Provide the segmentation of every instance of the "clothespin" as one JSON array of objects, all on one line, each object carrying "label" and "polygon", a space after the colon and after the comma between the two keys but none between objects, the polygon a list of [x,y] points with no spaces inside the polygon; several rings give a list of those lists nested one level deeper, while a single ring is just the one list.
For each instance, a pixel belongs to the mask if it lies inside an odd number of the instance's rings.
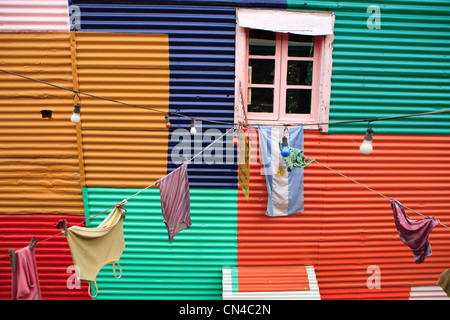
[{"label": "clothespin", "polygon": [[33,236],[29,244],[30,249],[33,250],[37,243],[37,240],[35,240],[35,236]]},{"label": "clothespin", "polygon": [[9,249],[8,252],[9,250],[11,264],[12,268],[12,271],[15,272],[16,270],[16,258],[15,249]]},{"label": "clothespin", "polygon": [[123,216],[125,216],[125,212],[128,211],[122,207],[127,204],[127,200],[125,199],[123,200],[118,204],[115,206],[120,209]]},{"label": "clothespin", "polygon": [[65,235],[67,234],[67,220],[65,219],[61,220],[63,221],[59,221],[56,227],[59,229],[63,228],[62,234]]}]

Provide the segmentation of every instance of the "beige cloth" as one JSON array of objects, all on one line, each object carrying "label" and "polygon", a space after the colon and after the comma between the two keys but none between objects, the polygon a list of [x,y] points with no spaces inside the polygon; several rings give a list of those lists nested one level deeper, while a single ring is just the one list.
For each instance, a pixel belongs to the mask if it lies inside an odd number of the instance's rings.
[{"label": "beige cloth", "polygon": [[[104,220],[97,228],[90,228],[79,226],[73,226],[67,229],[66,235],[74,264],[79,267],[79,276],[81,281],[89,282],[89,295],[94,298],[98,293],[96,278],[102,267],[108,264],[112,264],[115,278],[120,278],[122,272],[119,261],[125,247],[125,243],[123,231],[123,220],[125,216],[123,208],[116,207]],[[96,289],[96,295],[92,296],[90,282],[94,282]],[[117,262],[120,272],[120,277],[116,276],[114,263]]]},{"label": "beige cloth", "polygon": [[437,285],[441,287],[447,294],[450,298],[450,268],[440,274],[439,279],[438,277]]}]

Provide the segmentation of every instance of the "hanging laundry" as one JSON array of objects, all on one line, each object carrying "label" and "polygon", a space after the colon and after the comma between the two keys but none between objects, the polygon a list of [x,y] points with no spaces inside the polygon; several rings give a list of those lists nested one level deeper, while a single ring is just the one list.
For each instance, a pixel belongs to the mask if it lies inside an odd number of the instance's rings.
[{"label": "hanging laundry", "polygon": [[[302,150],[295,148],[289,146],[290,153],[288,157],[283,157],[284,162],[285,161],[288,173],[289,172],[291,172],[294,167],[300,168],[305,167],[315,160],[311,159],[306,162],[304,154]],[[282,147],[282,143],[280,140],[279,145],[279,146],[280,151]]]},{"label": "hanging laundry", "polygon": [[161,208],[163,216],[168,232],[169,241],[172,242],[176,234],[185,229],[189,228],[192,224],[190,216],[190,195],[187,168],[187,164],[185,163],[164,177],[158,180],[157,183],[159,187],[161,200]]},{"label": "hanging laundry", "polygon": [[[264,170],[268,194],[267,210],[265,214],[269,216],[285,216],[304,211],[303,171],[303,167],[300,166],[290,171],[289,170],[286,162],[281,155],[279,143],[285,135],[288,140],[289,145],[298,150],[303,150],[303,127],[297,127],[286,129],[277,127],[271,128],[272,127],[258,126],[260,150],[260,155]],[[292,169],[296,160],[292,158],[289,166]]]},{"label": "hanging laundry", "polygon": [[13,271],[12,276],[11,296],[12,300],[42,300],[35,256],[34,250],[33,250],[28,246],[16,251],[15,252],[15,271]]},{"label": "hanging laundry", "polygon": [[441,273],[436,284],[442,288],[450,298],[450,268]]},{"label": "hanging laundry", "polygon": [[[66,235],[74,263],[79,269],[79,276],[80,280],[89,283],[88,293],[93,298],[98,295],[98,288],[96,280],[97,275],[104,266],[108,264],[112,264],[114,277],[120,278],[122,274],[122,270],[119,263],[122,254],[125,248],[125,244],[123,228],[123,220],[125,217],[125,210],[120,206],[116,206],[112,212],[95,228],[90,228],[79,226],[73,226],[67,229]],[[96,291],[95,296],[92,295],[91,282],[95,285]],[[119,266],[120,276],[116,276],[115,263]]]},{"label": "hanging laundry", "polygon": [[419,220],[411,220],[406,214],[403,206],[397,201],[391,198],[390,200],[394,215],[395,224],[401,239],[403,243],[410,247],[413,252],[415,263],[422,263],[427,257],[431,256],[432,252],[431,246],[429,240],[429,235],[435,226],[439,224],[439,220],[434,219],[432,216]]}]

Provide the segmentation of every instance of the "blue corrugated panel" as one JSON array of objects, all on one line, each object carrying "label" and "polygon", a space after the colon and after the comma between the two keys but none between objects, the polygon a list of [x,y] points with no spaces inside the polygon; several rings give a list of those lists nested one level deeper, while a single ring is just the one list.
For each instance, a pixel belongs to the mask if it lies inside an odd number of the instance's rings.
[{"label": "blue corrugated panel", "polygon": [[[84,3],[80,1],[73,1],[81,10],[81,31],[147,33],[161,33],[169,35],[170,77],[170,102],[169,111],[197,118],[225,122],[233,122],[234,112],[234,57],[235,35],[235,8],[229,7],[169,6],[129,4]],[[230,133],[228,143],[222,142],[217,145],[222,155],[212,152],[217,158],[213,161],[193,162],[189,167],[190,187],[237,188],[237,167],[235,159],[236,152],[232,146]],[[171,116],[172,129],[168,147],[168,173],[179,165],[179,159],[172,159],[172,150],[180,145],[180,129],[186,132],[185,139],[191,139],[191,153],[186,155],[189,159],[218,137],[218,130],[223,133],[232,125],[202,121],[198,128],[199,134],[194,137],[188,134],[190,127],[190,119],[185,117]],[[200,135],[200,127],[202,132],[207,134]]]},{"label": "blue corrugated panel", "polygon": [[[128,1],[128,3],[142,4],[150,4],[169,5],[173,4],[180,5],[196,5],[219,6],[246,7],[259,7],[282,8],[286,8],[287,4],[287,0],[188,0],[190,1],[182,0],[164,0],[160,1],[146,0],[135,0],[131,1]],[[89,3],[92,1],[88,0],[77,1],[69,0],[69,3]],[[107,0],[103,1],[101,0],[97,2],[106,3],[123,3],[123,1],[109,1]]]}]

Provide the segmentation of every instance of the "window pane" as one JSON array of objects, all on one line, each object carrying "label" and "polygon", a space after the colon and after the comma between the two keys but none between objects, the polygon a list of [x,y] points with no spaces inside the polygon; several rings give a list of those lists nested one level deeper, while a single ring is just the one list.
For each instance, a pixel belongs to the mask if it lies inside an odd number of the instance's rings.
[{"label": "window pane", "polygon": [[274,84],[275,60],[271,59],[249,59],[249,69],[248,84]]},{"label": "window pane", "polygon": [[312,85],[313,63],[312,61],[288,61],[287,82],[288,85]]},{"label": "window pane", "polygon": [[310,114],[311,110],[311,89],[287,89],[286,96],[286,114]]},{"label": "window pane", "polygon": [[273,111],[274,89],[268,88],[248,88],[248,112],[261,112],[272,113]]},{"label": "window pane", "polygon": [[293,57],[314,57],[314,36],[308,36],[292,34],[289,34],[288,56]]},{"label": "window pane", "polygon": [[275,55],[276,33],[268,31],[252,29],[249,32],[249,55],[266,55],[273,56]]}]

